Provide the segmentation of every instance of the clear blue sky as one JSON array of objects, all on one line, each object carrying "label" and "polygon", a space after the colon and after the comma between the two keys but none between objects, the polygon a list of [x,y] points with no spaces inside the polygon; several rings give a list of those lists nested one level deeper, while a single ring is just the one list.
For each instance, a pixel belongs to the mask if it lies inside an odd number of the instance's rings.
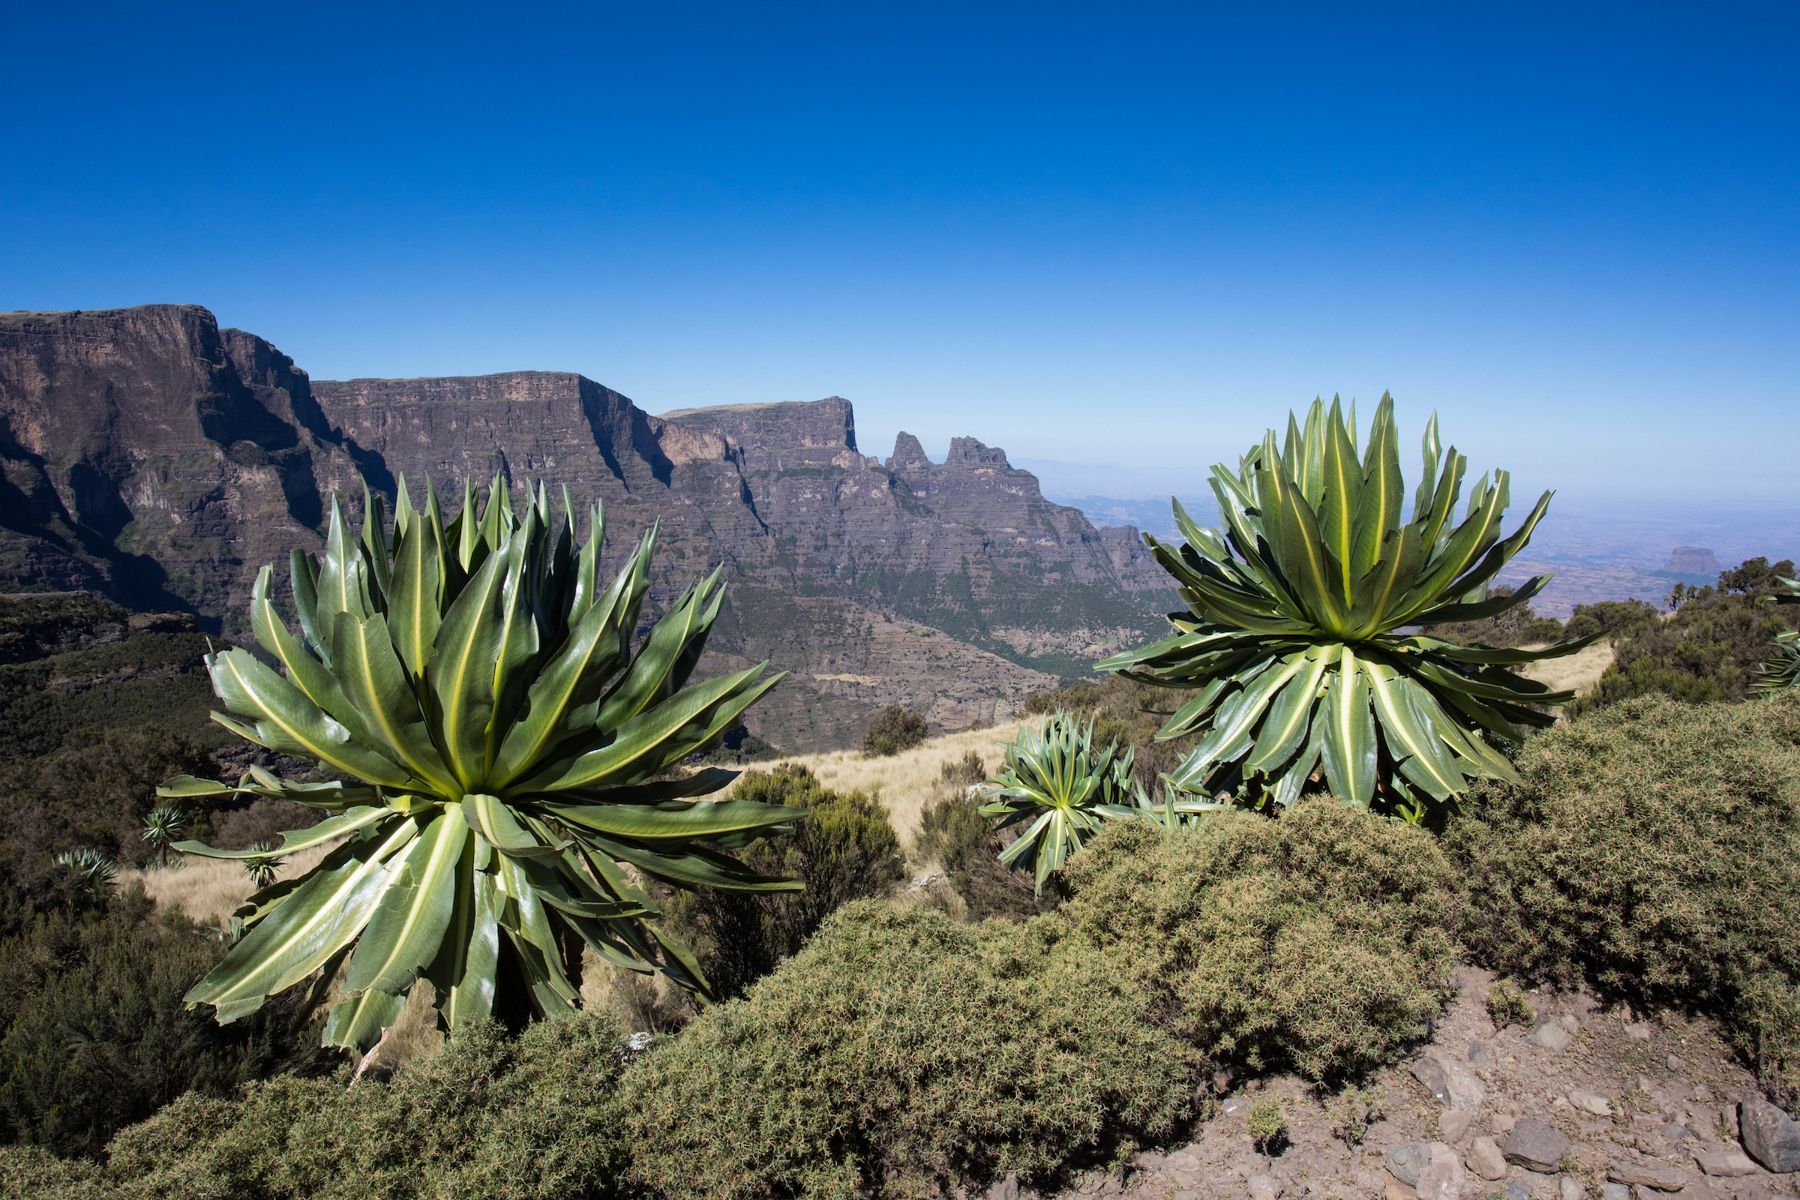
[{"label": "clear blue sky", "polygon": [[844,395],[856,402],[864,451],[885,455],[902,427],[940,455],[950,435],[968,432],[1024,458],[1133,464],[1115,494],[1172,489],[1315,393],[1396,394],[1409,439],[1431,407],[1474,460],[1580,496],[1668,489],[1745,500],[1800,496],[1800,12],[1795,3],[1433,6],[873,3],[416,7],[97,3],[12,7],[0,38],[0,110],[8,114],[0,188],[0,308],[58,309],[191,300],[273,340],[319,378],[574,368],[651,408]]}]

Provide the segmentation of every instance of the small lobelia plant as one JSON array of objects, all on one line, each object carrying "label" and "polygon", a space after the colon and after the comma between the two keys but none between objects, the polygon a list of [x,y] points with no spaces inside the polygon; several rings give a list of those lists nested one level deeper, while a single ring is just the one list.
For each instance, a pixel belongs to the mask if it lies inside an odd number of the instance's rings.
[{"label": "small lobelia plant", "polygon": [[[1757,666],[1754,689],[1759,696],[1771,697],[1800,687],[1800,630],[1789,629],[1776,635],[1770,647],[1770,656]],[[1772,601],[1786,603],[1800,603],[1800,581],[1778,578],[1774,581],[1778,590],[1768,598]]]},{"label": "small lobelia plant", "polygon": [[497,477],[482,506],[467,485],[458,517],[445,522],[433,491],[415,512],[402,481],[391,537],[378,500],[366,504],[361,536],[352,536],[334,497],[324,555],[294,554],[290,565],[296,627],[275,608],[267,566],[253,588],[251,624],[274,669],[243,648],[210,653],[206,662],[225,713],[214,719],[252,743],[317,762],[333,779],[295,783],[254,768],[234,787],[182,776],[159,789],[169,799],[242,793],[292,800],[326,814],[310,829],[283,834],[279,847],[226,851],[184,841],[182,852],[257,863],[319,845],[333,847],[311,872],[260,890],[241,911],[244,931],[218,966],[186,995],[228,1022],[258,1009],[269,996],[309,980],[340,978],[342,996],[325,1023],[324,1042],[363,1052],[381,1038],[420,977],[433,983],[440,1022],[450,1034],[491,1016],[512,1024],[577,1008],[580,949],[636,971],[660,970],[702,996],[708,987],[690,951],[660,926],[647,881],[751,891],[797,890],[799,883],[756,875],[723,851],[795,820],[797,810],[741,800],[702,800],[735,777],[729,770],[676,771],[683,759],[716,743],[745,709],[777,682],[759,666],[702,682],[692,677],[724,594],[716,571],[683,593],[634,647],[656,532],[647,533],[608,584],[601,577],[602,509],[594,505],[583,545],[565,492],[559,524],[540,485],[516,513]]},{"label": "small lobelia plant", "polygon": [[252,845],[251,849],[260,853],[260,857],[247,858],[242,861],[242,866],[256,888],[260,889],[269,887],[274,881],[280,868],[284,865],[286,860],[279,853],[279,843],[273,840],[262,840]]},{"label": "small lobelia plant", "polygon": [[77,895],[90,900],[103,898],[117,881],[117,867],[115,862],[95,849],[83,847],[59,852],[53,856],[53,863],[71,876]]},{"label": "small lobelia plant", "polygon": [[1136,815],[1132,777],[1133,751],[1114,742],[1101,751],[1093,747],[1093,717],[1085,723],[1060,708],[1041,724],[1027,724],[1004,750],[1003,761],[995,776],[978,791],[989,800],[978,810],[1003,830],[1024,823],[1027,828],[1000,853],[1000,861],[1008,866],[1031,863],[1039,895],[1046,880],[1109,819]]},{"label": "small lobelia plant", "polygon": [[186,827],[186,816],[178,806],[165,804],[154,807],[146,817],[142,835],[143,840],[154,848],[159,868],[169,863],[169,852],[176,839]]},{"label": "small lobelia plant", "polygon": [[1466,466],[1464,455],[1441,449],[1434,415],[1423,436],[1423,470],[1407,517],[1391,397],[1383,396],[1360,455],[1353,407],[1315,402],[1302,425],[1290,415],[1284,441],[1272,429],[1233,469],[1215,466],[1211,479],[1226,529],[1202,530],[1176,502],[1180,547],[1145,536],[1156,560],[1174,577],[1187,610],[1170,615],[1173,635],[1098,664],[1147,682],[1196,690],[1158,732],[1159,739],[1203,735],[1169,779],[1182,791],[1258,805],[1290,805],[1318,774],[1341,800],[1421,820],[1431,805],[1448,804],[1476,779],[1516,777],[1493,741],[1521,741],[1523,728],[1551,723],[1546,707],[1574,699],[1512,672],[1514,666],[1574,652],[1593,639],[1575,639],[1539,650],[1459,645],[1416,632],[1416,626],[1488,619],[1539,594],[1549,577],[1537,576],[1508,594],[1487,593],[1494,576],[1526,543],[1551,500],[1546,491],[1517,530],[1503,538],[1501,520],[1509,499],[1509,474],[1500,470],[1475,482],[1462,521],[1453,520]]},{"label": "small lobelia plant", "polygon": [[1165,822],[1164,806],[1151,803],[1133,781],[1134,751],[1113,741],[1103,751],[1093,745],[1094,718],[1085,723],[1061,708],[1040,725],[1027,725],[1005,749],[1003,761],[996,775],[977,792],[989,799],[978,810],[1003,830],[1024,823],[1027,828],[1000,853],[1000,862],[1009,866],[1031,863],[1039,895],[1046,880],[1110,819],[1147,817],[1172,828],[1183,823],[1194,804],[1169,805]]}]

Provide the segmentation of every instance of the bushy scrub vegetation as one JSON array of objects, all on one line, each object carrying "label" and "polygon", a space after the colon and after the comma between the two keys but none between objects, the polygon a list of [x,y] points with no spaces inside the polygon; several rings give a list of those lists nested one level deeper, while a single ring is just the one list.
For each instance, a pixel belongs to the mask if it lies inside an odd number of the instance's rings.
[{"label": "bushy scrub vegetation", "polygon": [[915,851],[922,860],[937,863],[972,921],[995,917],[1020,920],[1039,911],[1033,876],[1002,865],[999,860],[1007,845],[1006,837],[979,810],[979,803],[959,789],[936,799],[924,808]]},{"label": "bushy scrub vegetation", "polygon": [[61,851],[89,850],[127,866],[156,856],[153,847],[142,839],[146,818],[156,804],[154,791],[158,782],[172,773],[206,769],[211,763],[197,744],[185,738],[144,730],[81,738],[42,756],[0,762],[0,934],[16,932],[41,912],[59,908],[67,880],[52,860]]},{"label": "bushy scrub vegetation", "polygon": [[905,877],[899,841],[880,802],[863,792],[841,793],[825,787],[803,766],[785,765],[770,772],[752,771],[738,781],[732,794],[735,799],[795,809],[798,813],[791,836],[757,841],[740,853],[739,860],[748,868],[766,876],[799,880],[804,890],[770,895],[750,895],[707,888],[673,895],[666,910],[674,923],[687,929],[707,977],[718,997],[733,997],[795,953],[833,910],[854,899],[883,897]]},{"label": "bushy scrub vegetation", "polygon": [[1252,1071],[1291,1068],[1316,1081],[1348,1077],[1385,1061],[1411,1040],[1422,1037],[1449,992],[1458,896],[1455,876],[1430,833],[1321,798],[1298,804],[1277,821],[1242,813],[1216,813],[1195,829],[1169,833],[1146,821],[1115,822],[1064,870],[1074,897],[1053,915],[1065,937],[1100,950],[1120,949],[1132,986],[1144,994],[1183,1041]]},{"label": "bushy scrub vegetation", "polygon": [[1446,848],[1469,875],[1465,938],[1480,961],[1525,977],[1564,984],[1586,981],[1611,996],[1713,1012],[1760,1069],[1765,1087],[1791,1105],[1800,1097],[1800,772],[1800,700],[1690,706],[1659,697],[1634,699],[1534,737],[1518,756],[1522,783],[1481,788],[1447,832]]},{"label": "bushy scrub vegetation", "polygon": [[862,743],[862,753],[871,757],[885,757],[894,755],[922,744],[928,735],[928,726],[923,716],[902,706],[890,705],[878,711],[866,727]]},{"label": "bushy scrub vegetation", "polygon": [[1440,446],[1434,416],[1422,439],[1422,468],[1408,516],[1391,398],[1383,395],[1362,451],[1353,411],[1315,401],[1302,424],[1290,415],[1284,441],[1272,430],[1232,468],[1215,465],[1211,479],[1226,529],[1201,529],[1175,504],[1181,546],[1145,539],[1158,563],[1174,578],[1187,612],[1172,614],[1169,638],[1107,658],[1100,667],[1193,691],[1158,736],[1202,735],[1168,780],[1179,791],[1262,806],[1286,806],[1320,782],[1349,803],[1418,820],[1449,805],[1474,780],[1511,777],[1511,766],[1492,741],[1517,743],[1526,729],[1550,723],[1546,707],[1573,699],[1508,669],[1581,649],[1577,639],[1538,650],[1463,645],[1408,629],[1492,620],[1532,599],[1549,580],[1539,575],[1509,593],[1488,593],[1493,577],[1525,544],[1550,503],[1546,491],[1515,532],[1502,538],[1502,518],[1510,497],[1506,471],[1477,480],[1460,523],[1454,517],[1468,460]]},{"label": "bushy scrub vegetation", "polygon": [[346,1088],[346,1071],[333,1078],[282,1077],[251,1086],[241,1100],[228,1102],[190,1094],[114,1140],[102,1166],[51,1162],[16,1149],[0,1153],[0,1174],[56,1200],[351,1200],[430,1200],[450,1196],[583,1200],[636,1195],[624,1180],[627,1156],[614,1088],[626,1058],[618,1027],[605,1017],[585,1014],[539,1024],[514,1038],[492,1023],[467,1026],[438,1054],[383,1083],[367,1080]]},{"label": "bushy scrub vegetation", "polygon": [[932,908],[857,900],[841,909],[780,969],[621,1067],[621,1030],[607,1018],[585,1015],[537,1024],[513,1041],[482,1025],[460,1030],[443,1054],[383,1082],[281,1078],[252,1086],[240,1102],[188,1097],[113,1140],[106,1165],[86,1170],[14,1151],[0,1157],[0,1170],[42,1181],[48,1195],[330,1197],[662,1195],[668,1197],[919,1196],[1008,1174],[1049,1179],[1080,1163],[1110,1161],[1135,1142],[1172,1138],[1207,1106],[1198,1082],[1221,1065],[1258,1070],[1288,1065],[1324,1080],[1389,1060],[1422,1032],[1444,997],[1455,896],[1446,864],[1425,832],[1321,800],[1300,804],[1279,822],[1233,812],[1170,833],[1147,821],[1115,822],[1070,863],[1071,900],[1027,922],[961,923]]},{"label": "bushy scrub vegetation", "polygon": [[940,767],[940,782],[945,785],[967,787],[981,783],[986,778],[986,770],[980,755],[975,750],[967,750],[961,757],[943,762]]},{"label": "bushy scrub vegetation", "polygon": [[188,617],[134,614],[91,595],[73,594],[0,597],[0,760],[37,757],[101,734],[123,734],[150,728],[167,737],[184,737],[208,748],[225,742],[225,734],[208,721],[209,691],[203,661],[208,646]]},{"label": "bushy scrub vegetation", "polygon": [[1048,1172],[1119,1137],[1167,1135],[1189,1110],[1198,1055],[1147,1021],[1142,1002],[1107,955],[1061,953],[1026,925],[960,925],[940,912],[860,903],[841,910],[798,957],[740,1001],[712,1010],[635,1069],[626,1089],[636,1175],[643,1185],[669,1197],[924,1195],[958,1179]]},{"label": "bushy scrub vegetation", "polygon": [[1661,612],[1648,602],[1637,599],[1620,601],[1602,601],[1577,606],[1565,626],[1566,635],[1573,637],[1595,637],[1618,638],[1632,635],[1658,624],[1662,618]]},{"label": "bushy scrub vegetation", "polygon": [[224,953],[214,933],[174,913],[153,913],[140,888],[114,896],[91,897],[85,904],[48,907],[13,935],[0,941],[0,1127],[4,1141],[34,1143],[68,1155],[96,1153],[115,1129],[140,1120],[190,1090],[217,1097],[231,1095],[240,1084],[278,1070],[317,1069],[316,1031],[303,1029],[296,1004],[277,1005],[258,1017],[221,1028],[181,1004],[182,994]]},{"label": "bushy scrub vegetation", "polygon": [[1671,594],[1675,610],[1665,619],[1631,623],[1614,635],[1615,659],[1593,691],[1580,701],[1574,711],[1590,711],[1639,696],[1660,695],[1691,703],[1744,700],[1754,693],[1759,665],[1768,660],[1771,642],[1788,627],[1780,607],[1765,602],[1781,588],[1780,579],[1794,576],[1794,564],[1786,559],[1773,564],[1759,556],[1721,574],[1717,586],[1697,588],[1678,586]]}]

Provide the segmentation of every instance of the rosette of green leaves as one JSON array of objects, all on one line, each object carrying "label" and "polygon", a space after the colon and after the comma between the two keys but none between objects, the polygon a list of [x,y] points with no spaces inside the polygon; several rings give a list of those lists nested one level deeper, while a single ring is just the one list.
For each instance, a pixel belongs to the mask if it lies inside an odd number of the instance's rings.
[{"label": "rosette of green leaves", "polygon": [[1464,455],[1440,447],[1435,415],[1422,437],[1423,470],[1408,513],[1391,398],[1382,396],[1366,447],[1358,447],[1354,409],[1315,401],[1302,424],[1290,415],[1284,440],[1272,430],[1232,469],[1216,466],[1211,481],[1226,528],[1202,529],[1175,503],[1182,546],[1145,538],[1156,559],[1174,578],[1188,611],[1171,614],[1172,636],[1098,664],[1146,681],[1196,690],[1160,729],[1158,737],[1203,736],[1169,779],[1183,791],[1253,803],[1291,804],[1316,774],[1349,803],[1422,819],[1430,804],[1450,802],[1476,778],[1513,778],[1513,768],[1493,743],[1521,741],[1524,728],[1551,722],[1547,707],[1574,698],[1514,673],[1515,666],[1577,651],[1591,638],[1534,650],[1459,645],[1413,631],[1419,626],[1490,618],[1539,594],[1550,576],[1536,576],[1509,594],[1489,595],[1488,587],[1502,567],[1525,546],[1552,498],[1546,491],[1514,533],[1502,537],[1502,517],[1509,501],[1509,476],[1503,470],[1475,481],[1461,520],[1454,517],[1467,469]]},{"label": "rosette of green leaves", "polygon": [[988,799],[978,811],[996,822],[999,830],[1025,823],[1025,830],[999,854],[1001,863],[1010,866],[1032,863],[1038,893],[1047,879],[1109,819],[1140,816],[1132,776],[1134,752],[1113,742],[1101,751],[1093,746],[1093,718],[1084,723],[1060,709],[1043,723],[1026,725],[1005,749],[1003,761],[995,776],[978,789]]},{"label": "rosette of green leaves", "polygon": [[600,571],[603,513],[595,504],[583,545],[566,492],[557,522],[542,488],[528,489],[518,514],[497,478],[482,507],[469,487],[456,519],[445,521],[433,491],[415,512],[402,480],[391,536],[378,499],[367,503],[360,536],[352,536],[334,498],[323,556],[295,553],[290,561],[294,624],[275,605],[269,568],[258,574],[249,615],[266,661],[239,647],[207,656],[224,726],[255,744],[316,762],[332,779],[297,783],[254,769],[234,787],[183,777],[158,790],[169,799],[244,793],[291,800],[327,814],[312,828],[283,834],[278,846],[228,852],[185,841],[182,852],[254,862],[330,846],[313,870],[258,891],[241,911],[245,931],[218,967],[187,994],[189,1004],[212,1004],[221,1023],[244,1016],[287,987],[337,978],[344,998],[329,1014],[325,1042],[363,1051],[379,1039],[420,977],[433,983],[440,1021],[449,1032],[491,1016],[514,1022],[577,1007],[581,947],[636,971],[658,969],[703,995],[707,987],[690,951],[661,927],[647,881],[751,891],[793,890],[800,884],[756,875],[724,851],[795,820],[799,811],[755,802],[699,799],[729,783],[731,771],[676,772],[685,757],[712,746],[780,676],[764,677],[764,664],[704,682],[691,678],[724,595],[717,571],[682,594],[634,646],[656,531],[646,534],[608,582]]},{"label": "rosette of green leaves", "polygon": [[[1788,630],[1776,635],[1771,645],[1770,657],[1757,666],[1754,688],[1759,695],[1772,696],[1800,687],[1800,630]],[[1800,603],[1800,581],[1776,578],[1775,583],[1778,590],[1769,598],[1773,601],[1783,603]]]},{"label": "rosette of green leaves", "polygon": [[141,836],[144,841],[152,846],[156,852],[158,865],[166,865],[168,861],[168,852],[186,825],[186,817],[180,807],[164,804],[154,808],[147,814]]},{"label": "rosette of green leaves", "polygon": [[95,849],[83,847],[59,852],[53,856],[53,864],[66,871],[73,880],[78,891],[87,896],[98,896],[117,883],[118,870],[115,862]]}]

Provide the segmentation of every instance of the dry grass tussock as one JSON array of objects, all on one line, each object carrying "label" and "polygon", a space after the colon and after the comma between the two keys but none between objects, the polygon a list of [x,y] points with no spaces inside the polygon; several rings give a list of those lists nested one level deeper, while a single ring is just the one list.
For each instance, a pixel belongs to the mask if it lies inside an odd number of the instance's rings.
[{"label": "dry grass tussock", "polygon": [[[844,750],[782,759],[779,763],[792,763],[808,767],[825,786],[839,791],[863,791],[876,794],[889,815],[903,847],[910,851],[916,841],[924,808],[940,794],[942,766],[972,751],[980,756],[985,770],[991,775],[1002,760],[1004,746],[1016,736],[1024,721],[1013,721],[993,726],[956,732],[935,738],[894,756],[869,758],[857,750]],[[766,769],[780,764],[757,764],[757,769]]]},{"label": "dry grass tussock", "polygon": [[[197,922],[221,927],[256,888],[239,861],[213,859],[183,855],[182,865],[177,868],[131,870],[121,871],[121,883],[139,882],[151,900],[161,907],[176,907]],[[326,854],[328,847],[317,847],[288,856],[276,877],[283,880],[296,878],[316,865]]]},{"label": "dry grass tussock", "polygon": [[1557,690],[1573,690],[1579,695],[1593,688],[1614,660],[1615,652],[1611,642],[1603,639],[1570,656],[1528,664],[1520,672],[1526,676]]}]

